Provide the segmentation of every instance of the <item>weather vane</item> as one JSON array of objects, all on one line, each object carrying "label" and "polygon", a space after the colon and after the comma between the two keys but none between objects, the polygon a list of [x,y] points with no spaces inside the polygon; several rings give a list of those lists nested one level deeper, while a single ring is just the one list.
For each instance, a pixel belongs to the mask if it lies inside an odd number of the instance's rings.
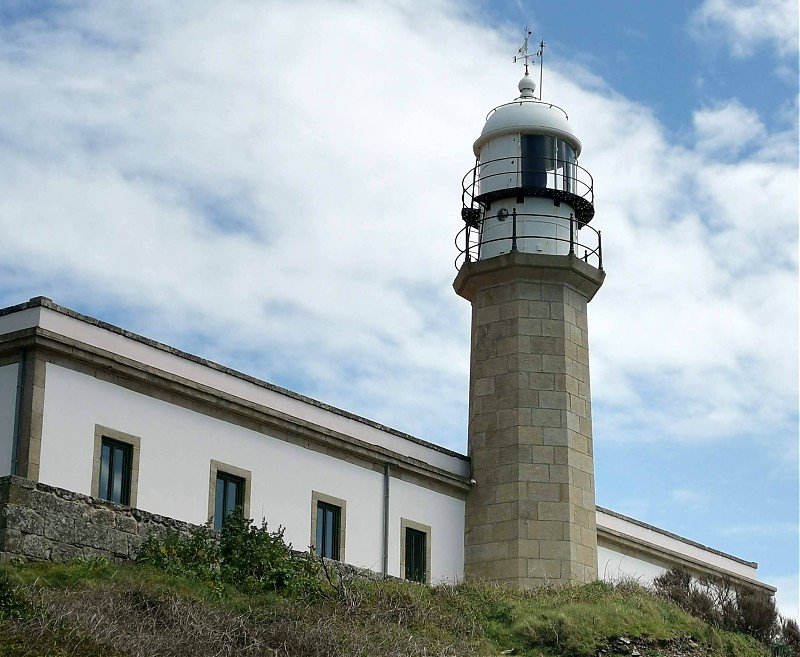
[{"label": "weather vane", "polygon": [[543,58],[543,54],[545,43],[542,39],[540,42],[538,51],[533,55],[529,53],[529,39],[532,33],[526,25],[524,42],[520,47],[517,54],[514,58],[515,63],[519,60],[523,60],[525,67],[525,75],[529,75],[529,65],[535,64],[535,57],[539,57],[540,67],[539,100],[541,100]]},{"label": "weather vane", "polygon": [[515,64],[519,59],[524,60],[525,68],[525,74],[528,75],[528,68],[533,56],[529,54],[529,46],[528,41],[532,33],[526,25],[525,32],[525,36],[524,41],[517,54],[514,58]]}]

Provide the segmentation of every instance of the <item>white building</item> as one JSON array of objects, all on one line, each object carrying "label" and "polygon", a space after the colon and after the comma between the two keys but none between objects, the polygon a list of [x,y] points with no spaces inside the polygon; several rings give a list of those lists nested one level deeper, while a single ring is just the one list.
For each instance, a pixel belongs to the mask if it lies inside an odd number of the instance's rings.
[{"label": "white building", "polygon": [[[328,509],[338,518],[338,533],[328,532],[327,552],[351,564],[395,576],[420,576],[406,560],[407,541],[421,540],[423,578],[433,582],[464,577],[464,502],[472,487],[469,458],[389,428],[59,306],[39,296],[27,302],[0,310],[0,475],[13,474],[87,495],[126,502],[143,510],[199,524],[217,518],[218,484],[228,476],[241,486],[242,502],[251,517],[286,526],[286,538],[299,548],[315,544]],[[682,564],[699,573],[727,574],[736,582],[758,584],[756,565],[598,507],[599,574],[610,579],[624,573],[650,578],[672,564]],[[112,465],[113,446],[123,447],[123,458],[100,490],[102,464]]]}]

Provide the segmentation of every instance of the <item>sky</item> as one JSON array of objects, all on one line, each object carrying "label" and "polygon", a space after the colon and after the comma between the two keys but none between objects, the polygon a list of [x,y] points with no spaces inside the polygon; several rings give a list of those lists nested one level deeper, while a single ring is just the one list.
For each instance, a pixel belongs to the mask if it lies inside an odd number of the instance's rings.
[{"label": "sky", "polygon": [[466,452],[470,309],[452,290],[463,176],[474,164],[472,147],[489,109],[515,98],[522,69],[512,61],[527,25],[545,46],[542,97],[566,109],[583,146],[580,162],[595,180],[595,227],[602,230],[607,280],[589,308],[597,503],[759,564],[760,578],[777,586],[782,613],[798,615],[798,5],[790,0],[705,0],[669,2],[566,0],[557,3],[475,0],[230,0],[137,1],[0,0],[0,307],[44,294],[58,303],[461,452]]}]

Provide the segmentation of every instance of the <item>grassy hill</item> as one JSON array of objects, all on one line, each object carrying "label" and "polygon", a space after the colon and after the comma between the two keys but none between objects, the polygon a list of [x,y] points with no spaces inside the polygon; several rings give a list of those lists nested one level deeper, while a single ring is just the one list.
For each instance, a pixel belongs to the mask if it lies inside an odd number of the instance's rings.
[{"label": "grassy hill", "polygon": [[315,590],[282,595],[183,574],[169,574],[152,566],[139,564],[117,565],[99,560],[85,560],[66,565],[8,565],[0,567],[0,656],[9,657],[238,656],[452,656],[475,655],[581,656],[760,657],[771,654],[768,648],[750,637],[713,628],[643,588],[629,583],[613,586],[599,582],[565,589],[523,593],[482,583],[431,587],[395,581],[355,581],[326,583]]},{"label": "grassy hill", "polygon": [[[114,564],[93,557],[68,564],[0,565],[0,657],[280,657],[352,657],[506,655],[591,657],[621,655],[633,657],[767,657],[771,650],[752,636],[770,640],[776,635],[774,601],[743,593],[731,596],[729,589],[693,585],[687,573],[671,571],[661,587],[663,597],[631,582],[614,585],[598,582],[578,586],[521,592],[485,583],[427,586],[394,580],[378,581],[336,573],[313,556],[296,553],[284,541],[283,530],[269,531],[265,522],[258,526],[238,512],[228,515],[220,533],[201,526],[186,534],[173,533],[147,540],[137,555],[138,563]],[[787,643],[800,647],[800,630],[795,625],[790,633],[782,632]],[[744,628],[751,636],[725,630],[720,627]],[[683,610],[690,609],[713,623],[707,624]],[[793,654],[785,647],[780,656]]]}]

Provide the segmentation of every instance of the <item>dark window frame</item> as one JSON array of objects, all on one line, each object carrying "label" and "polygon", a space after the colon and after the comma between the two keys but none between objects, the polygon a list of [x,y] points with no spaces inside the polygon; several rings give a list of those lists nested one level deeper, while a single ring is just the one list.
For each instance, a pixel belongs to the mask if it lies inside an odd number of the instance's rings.
[{"label": "dark window frame", "polygon": [[428,570],[427,555],[427,547],[428,536],[427,532],[407,526],[405,528],[405,541],[404,578],[407,580],[422,583],[426,583]]},{"label": "dark window frame", "polygon": [[[215,509],[213,521],[214,529],[218,531],[220,530],[225,519],[234,509],[239,508],[244,512],[245,499],[245,489],[248,481],[243,477],[218,469],[216,473]],[[235,484],[235,499],[232,506],[228,505],[229,484]],[[223,482],[222,495],[219,492],[219,483]],[[218,513],[220,508],[223,513]]]},{"label": "dark window frame", "polygon": [[[134,445],[103,435],[101,439],[100,458],[100,467],[98,489],[98,497],[103,500],[126,506],[130,505]],[[119,488],[119,498],[115,499],[114,490],[116,482],[118,458],[122,459],[119,475],[122,479]]]},{"label": "dark window frame", "polygon": [[[318,499],[316,513],[316,554],[321,557],[340,561],[341,547],[341,535],[342,507]],[[333,527],[327,527],[330,521]],[[327,545],[329,537],[331,544]]]}]

